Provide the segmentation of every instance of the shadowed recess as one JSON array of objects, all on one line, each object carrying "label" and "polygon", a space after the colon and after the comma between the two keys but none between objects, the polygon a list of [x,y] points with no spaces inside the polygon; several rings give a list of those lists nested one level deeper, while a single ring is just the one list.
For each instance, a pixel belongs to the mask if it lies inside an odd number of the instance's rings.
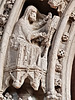
[{"label": "shadowed recess", "polygon": [[[17,99],[22,98],[22,100],[29,100],[26,98],[30,97],[35,98],[32,100],[43,100],[45,95],[41,87],[39,87],[38,91],[36,91],[31,87],[29,79],[27,78],[25,81],[25,82],[20,89],[15,89],[12,85],[12,80],[10,80],[10,85],[3,94],[5,96],[6,93],[8,93],[12,96],[14,100],[19,100]],[[41,83],[40,82],[40,84],[41,84]]]},{"label": "shadowed recess", "polygon": [[58,15],[57,9],[55,9],[51,8],[49,4],[48,5],[48,0],[26,0],[26,1],[23,7],[20,17],[24,14],[25,9],[30,5],[32,5],[36,7],[39,11],[39,12],[44,14],[47,15],[50,11],[52,14],[53,15]]}]

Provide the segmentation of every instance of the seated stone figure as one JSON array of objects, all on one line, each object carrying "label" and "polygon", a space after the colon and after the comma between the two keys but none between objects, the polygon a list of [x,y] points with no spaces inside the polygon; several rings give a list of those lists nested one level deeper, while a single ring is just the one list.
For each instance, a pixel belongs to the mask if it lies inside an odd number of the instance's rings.
[{"label": "seated stone figure", "polygon": [[49,29],[51,29],[50,26],[52,22],[52,16],[50,12],[49,15],[45,16],[47,15],[42,14],[33,6],[28,6],[26,10],[25,11],[24,15],[19,19],[15,26],[12,34],[11,43],[10,53],[9,62],[10,69],[14,69],[15,70],[10,71],[10,75],[13,80],[13,86],[16,88],[20,88],[23,84],[26,78],[29,78],[31,86],[35,89],[33,90],[38,90],[40,83],[41,80],[41,86],[44,91],[45,89],[45,82],[47,67],[47,58],[48,50],[50,45],[50,41],[49,40],[50,34]]}]

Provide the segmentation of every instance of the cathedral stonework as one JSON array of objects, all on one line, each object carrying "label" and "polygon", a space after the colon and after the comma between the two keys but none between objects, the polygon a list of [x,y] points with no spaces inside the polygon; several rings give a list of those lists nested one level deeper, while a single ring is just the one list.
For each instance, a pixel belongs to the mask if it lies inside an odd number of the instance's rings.
[{"label": "cathedral stonework", "polygon": [[75,100],[75,96],[74,98],[75,92],[75,63],[75,33],[75,0],[0,0],[0,100]]}]

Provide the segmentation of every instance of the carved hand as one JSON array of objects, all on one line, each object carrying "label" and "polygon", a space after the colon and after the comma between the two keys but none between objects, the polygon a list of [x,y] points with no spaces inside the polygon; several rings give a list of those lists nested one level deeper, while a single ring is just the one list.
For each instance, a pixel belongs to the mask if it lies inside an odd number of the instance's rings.
[{"label": "carved hand", "polygon": [[44,32],[42,32],[42,36],[45,38],[48,38],[48,35]]},{"label": "carved hand", "polygon": [[44,37],[45,38],[46,37],[46,33],[44,32],[40,32],[38,33],[34,33],[31,35],[31,39],[34,39],[40,37]]},{"label": "carved hand", "polygon": [[48,48],[50,46],[49,37],[46,33],[46,35],[44,41],[43,40],[41,44],[43,45],[46,45]]}]

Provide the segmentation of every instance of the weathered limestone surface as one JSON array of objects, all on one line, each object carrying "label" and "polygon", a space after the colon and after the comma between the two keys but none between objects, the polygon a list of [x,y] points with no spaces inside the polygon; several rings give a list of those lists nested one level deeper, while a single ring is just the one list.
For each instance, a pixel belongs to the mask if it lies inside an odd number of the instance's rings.
[{"label": "weathered limestone surface", "polygon": [[[0,81],[0,100],[71,100],[71,75],[72,65],[75,53],[75,4],[75,0],[47,0],[48,4],[51,8],[49,9],[57,10],[58,14],[58,15],[53,14],[55,13],[50,12],[46,15],[42,13],[40,13],[38,8],[34,5],[25,5],[25,0],[1,0],[0,3]],[[25,10],[22,11],[23,7],[24,4]],[[23,16],[19,15],[23,12]],[[41,3],[45,0],[40,0]]]}]

